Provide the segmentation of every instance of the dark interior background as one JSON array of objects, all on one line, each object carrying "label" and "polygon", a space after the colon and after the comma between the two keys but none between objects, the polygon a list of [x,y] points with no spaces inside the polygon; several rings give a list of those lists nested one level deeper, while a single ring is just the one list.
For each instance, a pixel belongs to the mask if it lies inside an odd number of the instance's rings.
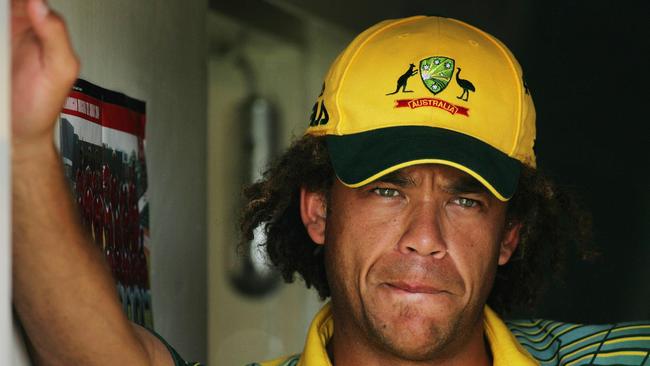
[{"label": "dark interior background", "polygon": [[309,12],[357,33],[380,20],[419,14],[442,15],[463,20],[492,33],[507,44],[522,64],[536,104],[538,119],[537,155],[539,168],[555,179],[557,183],[577,193],[584,207],[593,213],[594,241],[602,255],[594,263],[571,259],[564,282],[555,282],[544,297],[535,316],[575,322],[614,322],[650,318],[650,193],[650,155],[647,150],[650,140],[646,125],[648,121],[646,84],[648,80],[650,31],[645,1],[522,1],[514,0],[478,1],[393,1],[345,0],[323,1],[289,0],[283,2],[244,0],[234,5],[212,0],[211,8],[249,21],[254,25],[300,42],[299,28],[302,21],[294,10]]}]

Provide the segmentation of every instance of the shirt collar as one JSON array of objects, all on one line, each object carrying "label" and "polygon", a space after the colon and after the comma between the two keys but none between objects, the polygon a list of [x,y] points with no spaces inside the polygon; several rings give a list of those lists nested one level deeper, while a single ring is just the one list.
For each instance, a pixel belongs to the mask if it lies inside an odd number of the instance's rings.
[{"label": "shirt collar", "polygon": [[[484,325],[485,333],[489,343],[493,357],[493,366],[506,366],[510,365],[527,366],[531,366],[540,365],[520,345],[504,323],[495,312],[486,305],[484,309]],[[334,324],[331,309],[331,305],[328,301],[318,313],[313,320],[308,332],[307,338],[304,349],[299,361],[298,366],[332,366],[327,353],[326,345],[331,338],[334,330]]]}]

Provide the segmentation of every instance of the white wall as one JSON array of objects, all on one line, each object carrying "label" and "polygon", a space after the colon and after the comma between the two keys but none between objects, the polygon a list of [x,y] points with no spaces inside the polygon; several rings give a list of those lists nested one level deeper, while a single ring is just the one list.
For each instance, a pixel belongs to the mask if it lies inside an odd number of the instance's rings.
[{"label": "white wall", "polygon": [[312,106],[321,88],[323,77],[330,63],[350,39],[351,35],[329,24],[320,23],[314,18],[304,17],[305,28],[295,32],[303,32],[307,42],[301,46],[252,29],[248,26],[221,15],[211,14],[208,19],[209,40],[215,49],[231,48],[229,53],[211,53],[209,65],[208,181],[209,193],[208,219],[209,225],[209,365],[236,366],[301,352],[309,323],[321,304],[314,290],[307,290],[300,279],[291,285],[283,285],[272,296],[256,301],[237,294],[227,280],[227,261],[237,244],[237,224],[240,187],[237,180],[239,173],[239,125],[242,121],[237,109],[251,90],[240,64],[237,52],[251,62],[252,70],[257,80],[257,93],[272,102],[279,111],[283,150],[294,136],[302,136],[307,125]]},{"label": "white wall", "polygon": [[4,25],[0,29],[0,81],[0,131],[0,364],[14,364],[19,365],[26,364],[24,357],[19,351],[21,339],[13,333],[13,324],[11,318],[11,272],[10,229],[10,170],[9,166],[10,158],[10,109],[9,91],[10,85],[9,67],[10,63],[10,54],[9,2],[5,0],[0,0],[0,24]]},{"label": "white wall", "polygon": [[206,54],[205,15],[207,11],[207,1],[163,0],[50,0],[51,6],[63,14],[68,23],[74,44],[82,63],[81,77],[107,88],[119,91],[147,102],[147,139],[146,154],[148,166],[152,255],[152,291],[155,328],[188,359],[205,362],[207,330],[206,287],[205,168],[206,98]]}]

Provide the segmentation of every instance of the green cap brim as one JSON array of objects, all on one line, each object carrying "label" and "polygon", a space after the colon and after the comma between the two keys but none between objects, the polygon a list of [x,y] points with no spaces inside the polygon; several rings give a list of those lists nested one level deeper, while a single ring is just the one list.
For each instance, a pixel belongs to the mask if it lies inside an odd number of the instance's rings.
[{"label": "green cap brim", "polygon": [[399,169],[417,164],[434,163],[452,166],[469,174],[478,180],[498,198],[503,201],[509,200],[516,190],[521,168],[520,162],[484,142],[464,134],[445,129],[423,126],[400,126],[377,129],[365,132],[341,136],[327,135],[326,140],[332,164],[339,180],[349,187],[359,187],[377,179],[384,175]]}]

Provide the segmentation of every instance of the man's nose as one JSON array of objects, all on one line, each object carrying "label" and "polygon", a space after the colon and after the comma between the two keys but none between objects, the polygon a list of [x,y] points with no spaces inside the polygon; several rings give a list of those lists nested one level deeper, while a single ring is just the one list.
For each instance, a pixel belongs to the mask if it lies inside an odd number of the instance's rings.
[{"label": "man's nose", "polygon": [[447,251],[447,247],[443,233],[441,212],[437,209],[435,204],[431,202],[420,203],[410,214],[406,230],[401,238],[399,245],[399,250],[405,254],[415,253],[424,256],[433,256],[438,259],[442,259],[445,255]]}]

